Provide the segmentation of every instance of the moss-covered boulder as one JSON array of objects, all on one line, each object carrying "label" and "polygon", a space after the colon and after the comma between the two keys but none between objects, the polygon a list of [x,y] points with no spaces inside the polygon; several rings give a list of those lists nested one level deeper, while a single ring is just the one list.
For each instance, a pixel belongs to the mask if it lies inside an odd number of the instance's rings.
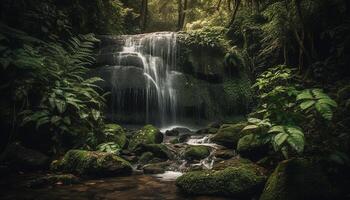
[{"label": "moss-covered boulder", "polygon": [[143,144],[160,144],[163,140],[163,135],[160,131],[160,130],[155,127],[151,125],[146,125],[140,130],[135,133],[132,137],[129,142],[129,148],[130,150],[134,150],[138,145]]},{"label": "moss-covered boulder", "polygon": [[140,157],[138,161],[139,163],[144,164],[150,162],[154,157],[153,153],[149,152],[144,152]]},{"label": "moss-covered boulder", "polygon": [[224,146],[228,148],[236,148],[238,142],[242,135],[241,131],[246,125],[246,123],[239,123],[237,124],[226,124],[222,125],[216,134],[212,137],[211,141],[217,144]]},{"label": "moss-covered boulder", "polygon": [[269,148],[269,146],[268,145],[263,143],[261,140],[257,139],[256,135],[252,134],[248,134],[250,135],[246,135],[239,139],[237,146],[237,152],[243,157],[248,158],[254,161],[256,161],[266,156],[268,152]]},{"label": "moss-covered boulder", "polygon": [[34,188],[45,187],[53,185],[69,185],[76,184],[80,182],[79,178],[74,175],[70,174],[57,174],[59,175],[53,174],[48,175],[43,177],[40,177],[30,181],[28,184],[29,187]]},{"label": "moss-covered boulder", "polygon": [[141,144],[137,146],[134,151],[137,155],[141,155],[145,152],[151,152],[153,155],[155,157],[167,160],[168,159],[172,159],[176,156],[174,154],[166,145],[162,144]]},{"label": "moss-covered boulder", "polygon": [[49,157],[38,151],[31,149],[25,147],[18,143],[13,143],[8,146],[5,150],[2,156],[1,160],[10,164],[10,166],[16,169],[21,170],[32,170],[47,169],[49,166]]},{"label": "moss-covered boulder", "polygon": [[316,199],[314,200],[332,199],[330,193],[330,187],[328,181],[326,177],[318,167],[314,166],[304,159],[290,159],[292,160],[287,160],[280,163],[269,178],[266,184],[263,192],[259,200],[305,200]]},{"label": "moss-covered boulder", "polygon": [[186,160],[200,160],[205,158],[209,156],[210,154],[210,147],[206,146],[188,146],[185,150],[183,156]]},{"label": "moss-covered boulder", "polygon": [[122,149],[125,145],[127,141],[126,135],[124,130],[120,125],[116,124],[106,124],[104,130],[104,137],[102,142],[101,140],[101,143],[112,142],[116,143]]},{"label": "moss-covered boulder", "polygon": [[232,198],[251,198],[260,192],[265,182],[266,178],[265,176],[260,174],[258,171],[248,168],[244,166],[229,167],[218,171],[214,170],[206,171],[195,171],[187,173],[180,177],[176,181],[176,185],[184,192],[188,194],[197,195],[212,195],[229,196]]},{"label": "moss-covered boulder", "polygon": [[69,150],[65,155],[62,160],[58,161],[54,161],[51,165],[51,169],[55,171],[61,171],[75,174],[80,175],[100,177],[113,176],[126,175],[132,173],[132,168],[130,163],[112,153],[99,152],[95,151],[75,150]]},{"label": "moss-covered boulder", "polygon": [[160,174],[165,172],[167,167],[171,164],[168,162],[159,162],[161,163],[156,163],[148,164],[143,167],[143,172],[146,174]]},{"label": "moss-covered boulder", "polygon": [[225,159],[223,160],[229,159],[235,156],[235,152],[233,150],[227,149],[218,149],[220,150],[216,150],[214,155],[216,158]]}]

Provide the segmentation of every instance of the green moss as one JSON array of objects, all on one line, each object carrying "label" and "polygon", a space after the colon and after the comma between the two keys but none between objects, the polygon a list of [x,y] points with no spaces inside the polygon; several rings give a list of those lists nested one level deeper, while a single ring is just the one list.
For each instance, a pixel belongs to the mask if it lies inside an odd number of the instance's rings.
[{"label": "green moss", "polygon": [[91,151],[77,150],[69,150],[65,155],[62,160],[55,163],[51,165],[53,170],[57,170],[76,174],[80,175],[95,176],[111,176],[127,174],[131,173],[132,169],[130,163],[119,157],[113,154],[109,153]]},{"label": "green moss", "polygon": [[122,148],[125,146],[127,138],[124,130],[120,125],[116,124],[106,124],[105,127],[104,132],[106,136],[104,143],[105,142],[114,142],[119,145],[120,148]]},{"label": "green moss", "polygon": [[166,145],[162,144],[139,144],[141,145],[137,146],[134,152],[138,154],[140,154],[144,152],[149,152],[153,153],[154,156],[163,159],[173,159],[174,157],[173,153],[170,150]]},{"label": "green moss", "polygon": [[153,159],[154,157],[153,153],[149,152],[146,152],[142,154],[139,159],[139,163],[147,163]]},{"label": "green moss", "polygon": [[331,199],[329,191],[330,188],[327,179],[320,169],[316,167],[311,165],[307,160],[303,159],[290,159],[292,160],[287,160],[280,163],[269,178],[265,186],[263,193],[260,198],[260,200],[299,200],[320,199],[318,200],[327,199]]},{"label": "green moss", "polygon": [[242,136],[241,131],[246,125],[245,121],[241,123],[235,124],[223,124],[218,131],[216,135],[212,138],[212,142],[222,145],[229,148],[234,148],[236,147],[238,142],[241,137]]},{"label": "green moss", "polygon": [[190,146],[186,148],[184,154],[184,158],[187,160],[200,160],[205,158],[209,156],[210,154],[210,147],[204,146]]},{"label": "green moss", "polygon": [[268,151],[268,145],[264,144],[262,140],[257,139],[257,136],[253,134],[248,134],[250,135],[246,135],[239,139],[237,146],[237,149],[238,153],[244,157],[245,157],[249,158],[255,161],[260,159],[267,155]]},{"label": "green moss", "polygon": [[133,150],[140,144],[158,144],[162,142],[163,140],[163,134],[155,127],[151,125],[146,125],[140,130],[134,134],[130,140],[128,149]]},{"label": "green moss", "polygon": [[249,197],[251,198],[254,194],[258,193],[265,181],[266,177],[258,174],[254,171],[248,168],[242,167],[229,167],[222,170],[216,171],[213,170],[209,171],[196,171],[187,173],[180,177],[176,180],[176,184],[180,189],[186,193],[190,194],[203,195],[216,195],[229,196],[234,198],[237,197]]}]

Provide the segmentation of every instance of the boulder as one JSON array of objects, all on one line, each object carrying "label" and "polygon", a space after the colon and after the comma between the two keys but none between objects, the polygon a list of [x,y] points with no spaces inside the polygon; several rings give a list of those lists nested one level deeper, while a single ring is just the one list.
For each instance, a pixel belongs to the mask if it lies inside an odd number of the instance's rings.
[{"label": "boulder", "polygon": [[191,160],[189,161],[196,160],[200,160],[205,158],[209,156],[210,154],[210,147],[206,146],[188,146],[185,150],[183,156],[186,160]]},{"label": "boulder", "polygon": [[241,131],[246,125],[246,123],[239,123],[237,124],[226,124],[222,125],[216,134],[212,137],[211,141],[220,145],[224,146],[228,148],[236,148],[238,142],[242,135]]},{"label": "boulder", "polygon": [[256,135],[252,134],[248,134],[250,135],[246,135],[239,139],[237,146],[237,152],[243,157],[248,158],[254,161],[256,161],[264,157],[268,154],[269,148],[269,146],[268,145],[263,143],[261,140],[257,139]]},{"label": "boulder", "polygon": [[305,159],[296,158],[294,159],[286,160],[279,163],[277,167],[271,175],[268,180],[266,184],[263,192],[259,200],[305,200],[316,199],[314,200],[332,199],[330,193],[330,186],[326,176],[322,172],[320,168],[312,165]]},{"label": "boulder", "polygon": [[132,168],[129,162],[111,153],[99,152],[95,151],[75,150],[69,150],[65,155],[62,160],[56,161],[51,164],[51,170],[56,171],[61,171],[74,174],[88,176],[100,177],[115,176],[131,174],[132,172]]},{"label": "boulder", "polygon": [[167,167],[171,164],[168,162],[162,162],[158,163],[148,164],[143,167],[143,172],[146,174],[160,174],[165,172]]},{"label": "boulder", "polygon": [[126,145],[127,140],[126,135],[124,130],[120,125],[116,124],[106,124],[104,130],[105,133],[104,136],[100,142],[101,143],[111,142],[115,142],[121,149]]},{"label": "boulder", "polygon": [[134,152],[138,155],[141,155],[145,152],[150,152],[152,153],[154,157],[160,158],[165,160],[169,159],[173,159],[175,157],[173,153],[166,145],[162,144],[140,144],[135,148]]},{"label": "boulder", "polygon": [[151,125],[146,125],[140,130],[135,133],[132,137],[129,142],[129,147],[127,147],[131,150],[134,150],[138,145],[143,144],[160,144],[163,140],[163,134],[155,127]]},{"label": "boulder", "polygon": [[220,150],[216,150],[214,154],[214,156],[217,158],[224,159],[226,159],[224,160],[229,159],[235,156],[235,152],[229,149],[218,149]]},{"label": "boulder", "polygon": [[176,180],[176,185],[184,192],[188,194],[197,195],[213,195],[228,196],[232,198],[251,198],[255,195],[258,195],[262,188],[266,180],[266,176],[262,175],[259,171],[254,168],[246,167],[246,165],[228,167],[221,170],[217,170],[197,171],[190,172],[183,175]]},{"label": "boulder", "polygon": [[144,164],[150,162],[154,157],[153,153],[149,152],[144,152],[146,153],[143,153],[140,157],[138,161],[139,163]]},{"label": "boulder", "polygon": [[18,143],[13,143],[8,146],[5,151],[3,155],[3,159],[4,161],[9,163],[9,164],[17,169],[26,170],[32,170],[47,169],[49,165],[49,157],[38,151],[24,147]]},{"label": "boulder", "polygon": [[28,183],[28,186],[31,188],[36,188],[45,187],[53,185],[69,185],[76,184],[80,182],[79,178],[71,174],[62,174],[58,175],[53,174],[49,175],[32,180]]}]

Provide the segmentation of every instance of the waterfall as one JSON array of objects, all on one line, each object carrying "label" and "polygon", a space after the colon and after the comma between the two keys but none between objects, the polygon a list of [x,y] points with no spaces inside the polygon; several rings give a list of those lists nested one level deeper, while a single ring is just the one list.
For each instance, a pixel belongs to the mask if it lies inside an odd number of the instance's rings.
[{"label": "waterfall", "polygon": [[[173,86],[174,82],[173,74],[176,74],[176,54],[177,50],[176,39],[176,33],[163,32],[146,34],[136,35],[127,35],[122,37],[124,43],[120,51],[115,53],[113,58],[116,65],[113,67],[113,71],[111,79],[113,83],[112,93],[113,115],[118,113],[126,115],[136,113],[142,110],[145,114],[144,118],[146,123],[152,122],[162,125],[176,122],[177,99],[176,91]],[[129,87],[133,84],[138,84],[139,80],[145,87]],[[129,86],[125,87],[126,82]]]}]

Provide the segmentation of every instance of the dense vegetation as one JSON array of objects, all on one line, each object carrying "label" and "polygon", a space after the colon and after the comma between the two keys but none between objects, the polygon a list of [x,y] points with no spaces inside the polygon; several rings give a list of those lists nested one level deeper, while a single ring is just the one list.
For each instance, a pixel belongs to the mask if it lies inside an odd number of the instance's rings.
[{"label": "dense vegetation", "polygon": [[[101,174],[105,176],[117,174],[119,170],[126,174],[130,173],[131,165],[122,158],[121,151],[135,152],[141,162],[147,163],[152,157],[171,158],[169,151],[162,143],[163,138],[158,129],[149,125],[138,131],[127,131],[105,116],[106,104],[110,94],[97,86],[102,79],[90,76],[89,72],[96,67],[95,58],[99,45],[99,36],[145,33],[159,31],[176,31],[180,33],[179,41],[189,52],[196,48],[223,53],[222,59],[228,76],[243,75],[252,83],[252,93],[241,91],[242,97],[236,97],[250,103],[242,104],[250,110],[244,120],[223,119],[219,127],[209,127],[207,132],[217,134],[212,138],[230,149],[234,148],[244,157],[252,160],[267,169],[267,173],[254,163],[232,164],[221,171],[200,172],[192,172],[180,178],[177,184],[182,190],[193,194],[253,196],[260,193],[269,173],[273,172],[268,180],[261,199],[286,199],[288,195],[282,194],[271,195],[273,188],[280,187],[276,173],[284,173],[289,164],[296,167],[295,173],[302,174],[310,171],[314,165],[319,166],[329,180],[333,194],[325,198],[331,199],[335,196],[341,199],[349,196],[346,186],[349,182],[350,152],[350,73],[348,67],[350,60],[350,3],[346,0],[171,0],[93,0],[89,1],[71,0],[2,0],[0,10],[0,78],[0,123],[1,133],[0,151],[7,152],[8,147],[19,142],[24,146],[41,151],[53,158],[65,157],[51,164],[55,170],[81,174]],[[241,188],[240,181],[222,192],[216,184],[230,178],[237,180],[243,179],[249,175],[249,189]],[[186,152],[192,160],[197,157],[201,160],[210,154],[208,149],[203,147]],[[290,199],[315,198],[320,196],[309,194],[302,197],[297,196]],[[232,88],[230,80],[224,80],[225,88]],[[227,141],[221,137],[236,133]],[[110,168],[113,164],[119,166],[118,170]],[[211,183],[207,188],[203,186],[206,181]],[[204,184],[192,186],[192,182]],[[182,138],[178,138],[172,142],[177,143]],[[6,154],[0,159],[6,160]],[[260,179],[258,183],[252,179]],[[179,55],[188,53],[184,51]]]}]

